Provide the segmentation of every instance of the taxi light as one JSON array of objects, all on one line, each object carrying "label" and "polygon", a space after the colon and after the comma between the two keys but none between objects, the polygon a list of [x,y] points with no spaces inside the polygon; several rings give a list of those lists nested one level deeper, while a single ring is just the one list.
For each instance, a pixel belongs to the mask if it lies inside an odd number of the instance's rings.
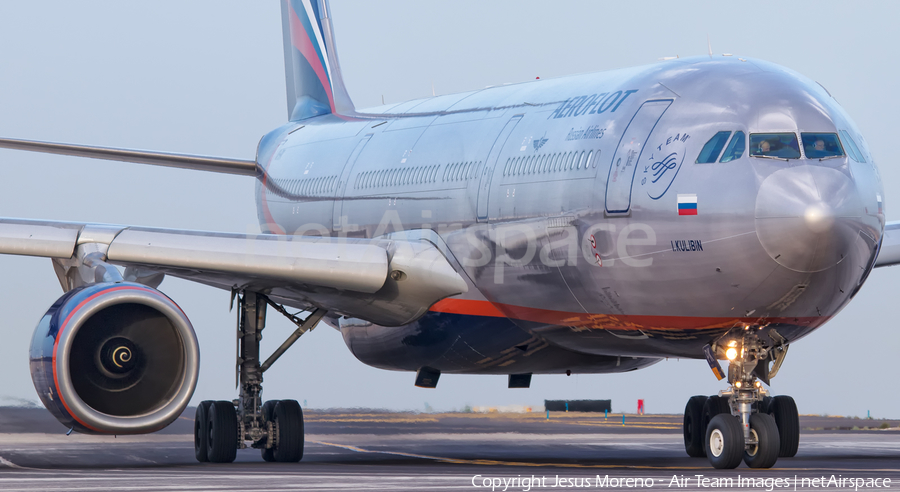
[{"label": "taxi light", "polygon": [[727,360],[734,361],[737,356],[737,350],[733,347],[729,347],[726,351],[725,355],[729,359]]},{"label": "taxi light", "polygon": [[760,381],[756,381],[755,384],[756,387],[759,388],[761,387],[761,383]]},{"label": "taxi light", "polygon": [[742,384],[741,381],[737,381],[736,383],[735,381],[735,387],[740,388],[741,388]]}]

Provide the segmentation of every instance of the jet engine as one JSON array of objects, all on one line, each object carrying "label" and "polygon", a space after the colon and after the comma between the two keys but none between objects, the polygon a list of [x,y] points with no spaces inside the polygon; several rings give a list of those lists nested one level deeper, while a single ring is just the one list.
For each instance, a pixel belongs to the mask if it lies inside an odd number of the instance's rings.
[{"label": "jet engine", "polygon": [[142,434],[162,429],[175,420],[187,406],[197,383],[199,368],[199,350],[195,333],[186,315],[173,301],[159,291],[141,284],[126,282],[108,282],[89,285],[69,291],[53,304],[41,320],[34,333],[30,353],[30,367],[34,385],[44,405],[64,425],[79,432],[109,434]]}]

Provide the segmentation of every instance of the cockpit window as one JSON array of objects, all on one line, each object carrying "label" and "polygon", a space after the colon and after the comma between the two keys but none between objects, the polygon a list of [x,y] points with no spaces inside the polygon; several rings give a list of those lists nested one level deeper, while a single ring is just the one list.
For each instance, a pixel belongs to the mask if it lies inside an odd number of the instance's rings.
[{"label": "cockpit window", "polygon": [[803,143],[804,151],[808,159],[823,159],[835,157],[841,157],[845,155],[843,149],[836,133],[801,133],[801,139]]},{"label": "cockpit window", "polygon": [[726,163],[738,159],[743,155],[745,148],[745,134],[741,131],[736,131],[719,162],[722,163]]},{"label": "cockpit window", "polygon": [[855,142],[846,130],[840,130],[840,134],[845,144],[845,146],[851,158],[856,162],[865,163],[866,161]]},{"label": "cockpit window", "polygon": [[697,164],[708,163],[715,163],[717,160],[731,132],[729,131],[720,131],[713,136],[703,147],[696,161]]},{"label": "cockpit window", "polygon": [[764,157],[786,159],[799,159],[801,155],[796,134],[792,133],[770,133],[766,134],[750,134],[750,155],[756,157]]}]

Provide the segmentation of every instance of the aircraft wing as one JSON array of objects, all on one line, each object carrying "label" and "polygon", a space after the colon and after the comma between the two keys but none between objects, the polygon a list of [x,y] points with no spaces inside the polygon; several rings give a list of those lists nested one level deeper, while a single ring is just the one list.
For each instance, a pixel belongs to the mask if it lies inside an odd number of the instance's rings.
[{"label": "aircraft wing", "polygon": [[[365,239],[275,235],[269,234],[251,235],[111,225],[0,218],[0,253],[52,258],[63,288],[67,290],[79,285],[78,275],[102,275],[104,270],[95,266],[104,263],[126,267],[124,278],[150,284],[160,282],[163,273],[228,290],[247,289],[265,294],[276,302],[302,309],[317,308],[390,326],[409,323],[425,313],[432,304],[446,297],[466,292],[466,284],[436,244],[424,239]],[[79,282],[92,283],[103,278],[86,278]]]},{"label": "aircraft wing", "polygon": [[263,173],[255,161],[216,157],[141,150],[91,146],[52,142],[3,138],[0,138],[0,148],[100,159],[153,165],[240,175],[255,176]]},{"label": "aircraft wing", "polygon": [[884,234],[877,258],[874,267],[892,266],[900,263],[900,220],[893,222],[887,222],[885,225]]}]

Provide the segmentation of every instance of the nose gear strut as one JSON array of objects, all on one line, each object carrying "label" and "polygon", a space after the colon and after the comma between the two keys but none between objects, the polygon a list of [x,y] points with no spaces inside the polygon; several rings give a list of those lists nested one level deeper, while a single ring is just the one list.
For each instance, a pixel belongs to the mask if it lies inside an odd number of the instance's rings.
[{"label": "nose gear strut", "polygon": [[721,380],[726,377],[717,360],[724,358],[730,361],[727,374],[728,388],[711,397],[697,396],[691,398],[685,408],[684,423],[685,451],[692,457],[707,456],[715,468],[734,468],[743,460],[751,468],[768,468],[774,465],[778,457],[790,457],[796,453],[799,436],[799,419],[793,399],[784,395],[772,399],[761,383],[768,383],[780,367],[787,352],[787,342],[774,330],[767,330],[767,339],[760,336],[761,327],[746,326],[737,333],[731,332],[713,344],[704,347],[704,353],[716,377]]}]

